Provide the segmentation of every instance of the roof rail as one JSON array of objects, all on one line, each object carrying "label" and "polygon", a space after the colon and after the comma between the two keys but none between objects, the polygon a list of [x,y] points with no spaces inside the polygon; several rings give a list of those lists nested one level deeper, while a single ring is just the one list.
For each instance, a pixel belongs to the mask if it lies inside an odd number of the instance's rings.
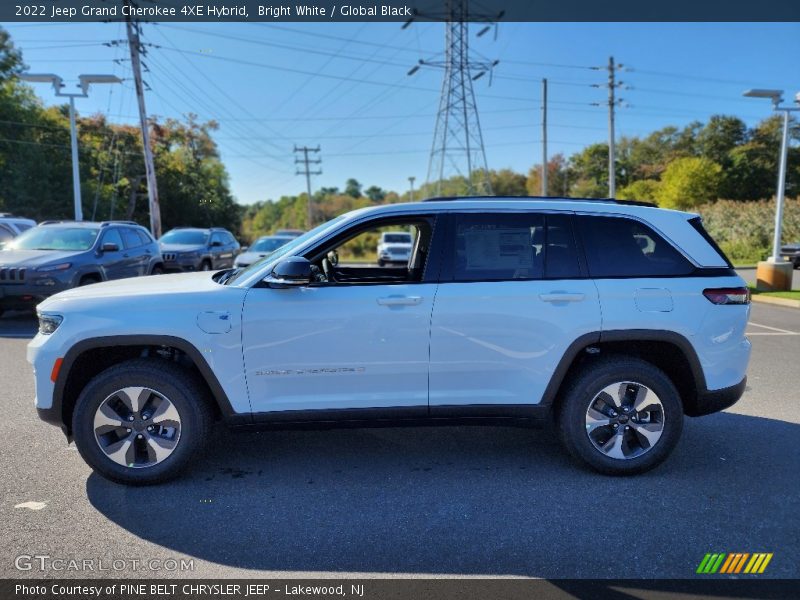
[{"label": "roof rail", "polygon": [[137,222],[129,220],[112,220],[110,221],[104,221],[100,223],[101,227],[105,227],[114,224],[139,225]]},{"label": "roof rail", "polygon": [[46,220],[39,223],[39,225],[46,225],[64,223],[72,223],[79,222],[74,220],[69,219],[65,219],[57,220],[59,219],[56,219],[52,220]]},{"label": "roof rail", "polygon": [[579,202],[611,203],[616,204],[653,207],[657,207],[656,203],[641,201],[612,199],[610,198],[582,198],[539,196],[448,196],[444,197],[435,197],[424,199],[423,202],[429,202],[469,200],[494,201],[505,201],[509,200],[530,201],[556,201]]}]

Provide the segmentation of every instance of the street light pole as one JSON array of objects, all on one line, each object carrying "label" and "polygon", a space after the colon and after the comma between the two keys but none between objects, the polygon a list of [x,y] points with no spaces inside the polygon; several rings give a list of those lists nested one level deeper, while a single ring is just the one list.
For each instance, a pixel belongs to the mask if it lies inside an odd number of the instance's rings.
[{"label": "street light pole", "polygon": [[785,192],[785,188],[788,148],[789,120],[791,109],[786,108],[781,109],[776,106],[774,110],[783,112],[783,124],[778,176],[775,221],[775,230],[773,242],[773,250],[772,254],[769,258],[770,262],[777,262],[781,261],[780,251],[782,232],[782,220]]},{"label": "street light pole", "polygon": [[[789,129],[790,113],[800,111],[800,108],[782,107],[783,91],[767,89],[752,89],[744,92],[744,97],[765,98],[772,100],[774,112],[783,112],[783,121],[776,198],[775,222],[772,253],[764,267],[760,262],[757,272],[757,289],[762,290],[791,290],[792,271],[793,265],[782,260],[781,255],[782,221],[785,191],[789,136]],[[800,92],[795,96],[796,102],[800,104]]]},{"label": "street light pole", "polygon": [[415,200],[414,195],[415,197],[414,187],[415,177],[413,176],[409,176],[408,178],[410,185],[410,202],[414,202]]},{"label": "street light pole", "polygon": [[83,221],[80,178],[77,130],[74,99],[88,97],[89,86],[93,83],[121,83],[122,80],[113,75],[80,75],[78,87],[82,89],[80,93],[69,93],[60,91],[65,85],[61,77],[53,74],[36,74],[24,73],[19,76],[23,81],[35,82],[52,83],[57,97],[69,97],[69,109],[71,154],[75,221]]}]

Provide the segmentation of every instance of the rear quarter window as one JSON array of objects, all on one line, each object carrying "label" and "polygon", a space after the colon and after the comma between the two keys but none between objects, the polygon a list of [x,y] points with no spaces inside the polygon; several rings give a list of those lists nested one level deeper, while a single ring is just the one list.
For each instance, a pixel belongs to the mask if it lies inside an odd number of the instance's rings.
[{"label": "rear quarter window", "polygon": [[583,242],[590,276],[594,278],[615,277],[655,277],[688,275],[694,271],[693,265],[667,241],[649,227],[634,219],[619,217],[581,215],[577,217],[578,230]]}]

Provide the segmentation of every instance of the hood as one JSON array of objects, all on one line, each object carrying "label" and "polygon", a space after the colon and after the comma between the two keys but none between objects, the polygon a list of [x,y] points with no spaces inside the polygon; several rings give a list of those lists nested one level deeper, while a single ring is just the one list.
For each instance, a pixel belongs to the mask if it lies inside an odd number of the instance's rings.
[{"label": "hood", "polygon": [[190,295],[206,291],[217,290],[224,287],[212,280],[212,272],[195,272],[166,275],[156,275],[113,280],[90,285],[73,288],[54,295],[45,300],[38,306],[43,310],[53,310],[56,305],[63,306],[65,302],[70,304],[76,301],[84,302],[88,300],[119,298],[130,304],[138,303],[137,298],[148,297]]},{"label": "hood", "polygon": [[236,262],[243,262],[251,264],[272,253],[270,252],[245,252],[240,254],[236,258]]},{"label": "hood", "polygon": [[73,251],[33,250],[4,250],[0,252],[0,267],[19,267],[34,268],[45,265],[62,262],[68,262],[78,256],[87,252],[87,250]]},{"label": "hood", "polygon": [[159,242],[159,245],[162,252],[200,252],[205,250],[205,245],[201,244],[177,244],[163,243]]}]

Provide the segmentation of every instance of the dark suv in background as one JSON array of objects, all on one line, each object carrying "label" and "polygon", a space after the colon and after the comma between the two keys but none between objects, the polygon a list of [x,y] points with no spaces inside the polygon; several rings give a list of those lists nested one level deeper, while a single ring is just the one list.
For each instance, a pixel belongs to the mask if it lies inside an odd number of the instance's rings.
[{"label": "dark suv in background", "polygon": [[163,271],[162,259],[157,243],[146,229],[133,222],[82,222],[61,221],[43,223],[26,231],[7,243],[0,253],[0,311],[30,309],[47,297],[73,287],[109,280],[159,273]]},{"label": "dark suv in background", "polygon": [[162,236],[159,241],[162,254],[164,258],[164,266],[166,271],[209,271],[232,267],[236,256],[239,252],[240,245],[231,233],[223,228],[209,228],[205,229],[184,227],[179,227],[169,231]]}]

